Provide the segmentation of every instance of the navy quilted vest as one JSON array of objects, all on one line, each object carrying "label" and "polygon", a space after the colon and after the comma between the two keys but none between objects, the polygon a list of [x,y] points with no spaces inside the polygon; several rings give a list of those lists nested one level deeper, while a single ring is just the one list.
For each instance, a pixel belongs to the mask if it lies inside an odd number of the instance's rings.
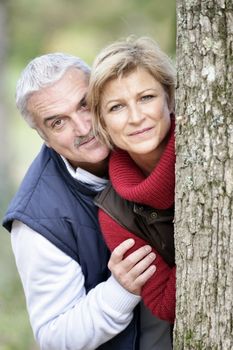
[{"label": "navy quilted vest", "polygon": [[[10,232],[13,220],[18,220],[24,223],[37,232],[41,234],[61,250],[81,265],[85,278],[85,286],[87,291],[108,278],[109,272],[107,268],[107,264],[109,257],[109,252],[100,233],[97,216],[97,209],[93,202],[96,193],[73,178],[68,172],[64,163],[59,155],[53,150],[43,145],[40,152],[31,165],[18,191],[10,204],[3,221],[3,226]],[[136,316],[129,326],[122,333],[98,348],[100,350],[138,350],[137,327]]]}]

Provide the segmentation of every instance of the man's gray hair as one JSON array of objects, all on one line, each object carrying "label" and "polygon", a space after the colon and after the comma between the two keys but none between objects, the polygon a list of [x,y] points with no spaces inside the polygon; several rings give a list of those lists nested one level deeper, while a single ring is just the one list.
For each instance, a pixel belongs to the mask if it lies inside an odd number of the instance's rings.
[{"label": "man's gray hair", "polygon": [[27,107],[27,103],[30,96],[35,92],[41,89],[53,84],[59,80],[65,73],[69,68],[75,68],[81,70],[87,77],[89,80],[90,72],[90,67],[83,61],[79,58],[74,56],[62,53],[50,53],[36,58],[31,61],[22,72],[20,77],[17,83],[16,90],[16,104],[18,109],[25,120],[32,128],[35,128],[34,118],[28,110]]}]

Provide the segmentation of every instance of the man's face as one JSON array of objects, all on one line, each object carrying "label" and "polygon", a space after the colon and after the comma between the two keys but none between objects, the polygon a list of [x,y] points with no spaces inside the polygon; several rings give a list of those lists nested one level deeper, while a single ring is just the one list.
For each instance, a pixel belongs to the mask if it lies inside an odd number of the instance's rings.
[{"label": "man's face", "polygon": [[86,105],[86,96],[88,85],[88,80],[84,73],[80,70],[71,67],[63,76],[60,80],[52,85],[32,94],[28,101],[28,110],[34,117],[36,127],[44,136],[46,144],[68,160],[75,168],[79,167],[95,173],[95,169],[99,169],[100,164],[105,161],[109,153],[108,148],[100,144],[93,136],[91,132],[91,115]]}]

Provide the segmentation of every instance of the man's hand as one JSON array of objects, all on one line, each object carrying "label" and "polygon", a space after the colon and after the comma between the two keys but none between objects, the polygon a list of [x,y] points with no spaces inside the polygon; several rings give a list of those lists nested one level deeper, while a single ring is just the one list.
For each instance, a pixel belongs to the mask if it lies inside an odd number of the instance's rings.
[{"label": "man's hand", "polygon": [[142,287],[148,279],[152,276],[156,269],[155,265],[151,265],[156,256],[155,253],[151,252],[152,248],[148,245],[143,246],[126,257],[124,259],[124,255],[135,243],[133,239],[128,239],[123,242],[113,250],[108,265],[108,267],[118,282],[126,289],[130,292],[134,294],[140,295]]}]

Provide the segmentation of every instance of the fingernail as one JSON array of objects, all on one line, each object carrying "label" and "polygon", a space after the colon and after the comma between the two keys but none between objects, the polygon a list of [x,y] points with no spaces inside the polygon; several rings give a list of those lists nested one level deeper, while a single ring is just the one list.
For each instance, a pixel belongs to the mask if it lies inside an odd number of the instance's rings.
[{"label": "fingernail", "polygon": [[155,253],[154,254],[153,252],[149,254],[149,257],[153,260],[154,260],[156,256]]},{"label": "fingernail", "polygon": [[128,245],[132,245],[136,242],[132,239],[128,239],[127,242]]},{"label": "fingernail", "polygon": [[148,245],[146,247],[145,245],[145,249],[148,253],[149,252],[152,250],[152,247]]}]

